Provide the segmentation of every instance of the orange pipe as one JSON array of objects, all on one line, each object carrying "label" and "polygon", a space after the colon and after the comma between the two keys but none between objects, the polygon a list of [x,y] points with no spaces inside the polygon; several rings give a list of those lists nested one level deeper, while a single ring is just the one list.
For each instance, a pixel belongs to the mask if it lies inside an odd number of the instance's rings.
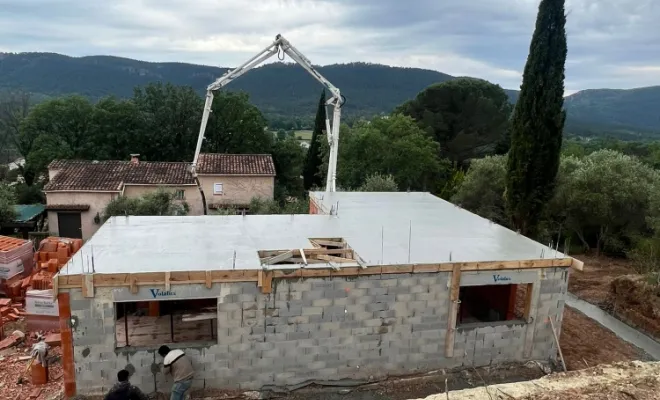
[{"label": "orange pipe", "polygon": [[69,293],[58,293],[58,303],[60,327],[62,352],[62,358],[64,385],[64,392],[67,397],[75,397],[76,391],[73,343],[71,325],[71,317],[70,298]]}]

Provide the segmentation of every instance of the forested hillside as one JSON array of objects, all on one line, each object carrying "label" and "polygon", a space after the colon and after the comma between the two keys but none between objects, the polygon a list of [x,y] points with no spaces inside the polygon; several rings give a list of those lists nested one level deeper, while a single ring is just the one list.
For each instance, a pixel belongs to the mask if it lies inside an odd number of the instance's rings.
[{"label": "forested hillside", "polygon": [[[32,99],[70,94],[79,94],[95,100],[111,95],[123,98],[131,97],[135,87],[158,81],[193,87],[201,95],[208,84],[230,68],[226,68],[180,63],[153,63],[108,56],[71,57],[52,53],[22,53],[18,54],[0,53],[0,91],[18,89],[33,93]],[[627,140],[660,138],[660,86],[627,90],[598,89],[581,91],[566,98],[565,105],[568,114],[565,132],[581,136],[612,136]],[[432,70],[392,67],[377,64],[351,63],[319,67],[319,71],[338,87],[348,99],[343,113],[347,121],[389,112],[433,83],[445,82],[455,77]],[[275,63],[256,68],[229,85],[225,89],[246,91],[250,95],[250,99],[266,116],[272,127],[298,129],[311,127],[315,105],[322,87],[298,65]],[[506,89],[507,94],[513,104],[518,98],[518,91]]]},{"label": "forested hillside", "polygon": [[[73,93],[96,99],[110,95],[127,98],[132,96],[135,87],[158,81],[192,87],[202,95],[207,85],[230,69],[179,63],[151,63],[116,57],[96,56],[77,58],[48,53],[0,54],[0,89],[17,89],[53,96]],[[347,100],[345,110],[346,116],[366,116],[390,111],[399,104],[412,98],[419,92],[431,84],[448,80],[453,77],[436,71],[407,68],[398,68],[375,64],[354,63],[319,67],[319,71],[342,91]],[[275,119],[279,116],[290,117],[305,117],[311,121],[322,86],[298,65],[275,63],[256,68],[227,86],[226,90],[242,90],[248,93],[252,102],[270,119]]]}]

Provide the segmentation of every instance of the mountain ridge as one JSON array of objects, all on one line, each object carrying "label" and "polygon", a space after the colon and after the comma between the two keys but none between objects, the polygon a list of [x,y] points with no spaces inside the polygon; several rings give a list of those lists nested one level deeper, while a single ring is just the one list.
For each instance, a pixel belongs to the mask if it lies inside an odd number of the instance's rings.
[{"label": "mountain ridge", "polygon": [[[179,62],[153,62],[109,55],[99,55],[75,57],[57,53],[25,52],[21,53],[0,53],[0,90],[23,90],[40,95],[55,96],[78,94],[94,99],[110,96],[124,98],[132,96],[134,87],[157,81],[169,82],[173,84],[191,86],[202,95],[208,85],[231,68]],[[344,114],[350,117],[358,117],[390,112],[396,106],[412,98],[429,85],[456,78],[436,70],[408,67],[396,67],[373,63],[356,62],[316,66],[319,72],[341,89],[347,100]],[[566,97],[567,129],[588,136],[604,133],[635,137],[640,134],[660,135],[660,113],[655,112],[660,106],[660,85],[629,89],[586,89]],[[242,90],[250,94],[250,99],[271,120],[281,118],[300,118],[308,122],[313,116],[322,85],[296,64],[274,62],[257,67],[227,86],[225,90]],[[504,89],[513,103],[517,100],[518,90]]]}]

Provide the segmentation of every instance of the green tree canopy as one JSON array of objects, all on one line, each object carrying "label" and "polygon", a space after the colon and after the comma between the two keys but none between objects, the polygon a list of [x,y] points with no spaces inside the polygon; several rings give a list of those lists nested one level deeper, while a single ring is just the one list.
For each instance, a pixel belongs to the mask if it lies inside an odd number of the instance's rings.
[{"label": "green tree canopy", "polygon": [[178,201],[174,199],[174,192],[168,191],[164,189],[160,189],[156,191],[149,193],[137,198],[122,196],[113,199],[106,207],[103,213],[103,219],[106,220],[112,216],[152,216],[175,215],[186,215],[189,210],[187,203]]},{"label": "green tree canopy", "polygon": [[595,247],[598,253],[605,247],[610,251],[621,251],[631,245],[634,236],[650,229],[648,217],[653,215],[653,190],[660,182],[660,174],[637,159],[611,150],[600,150],[581,159],[566,157],[562,161],[555,195],[550,206],[550,214],[566,229],[574,233],[586,249]]},{"label": "green tree canopy", "polygon": [[305,151],[296,139],[289,137],[274,144],[272,152],[276,171],[276,192],[276,199],[283,199],[288,196],[300,197],[304,195],[303,181],[301,174],[305,160]]},{"label": "green tree canopy", "polygon": [[16,213],[14,207],[16,203],[16,199],[14,191],[9,185],[4,184],[0,183],[0,227],[4,224],[13,221],[16,217]]},{"label": "green tree canopy", "polygon": [[528,58],[525,66],[520,94],[515,108],[511,126],[511,148],[508,159],[506,197],[508,210],[514,227],[525,235],[534,235],[547,203],[552,196],[559,164],[565,113],[562,109],[564,92],[564,74],[567,49],[565,28],[566,20],[563,0],[542,0],[539,6],[535,30],[531,42]]},{"label": "green tree canopy", "polygon": [[468,171],[465,175],[451,201],[460,206],[483,217],[493,221],[497,223],[507,225],[507,220],[503,196],[505,189],[506,161],[506,156],[498,155],[496,156],[490,156],[480,159],[473,160]]},{"label": "green tree canopy", "polygon": [[508,145],[509,118],[512,108],[507,95],[501,87],[481,79],[471,78],[461,78],[432,85],[418,94],[416,98],[398,107],[395,111],[410,116],[416,120],[419,126],[440,144],[439,150],[442,157],[461,163],[473,158],[479,158],[487,155],[507,153]]},{"label": "green tree canopy", "polygon": [[[392,175],[399,188],[402,189],[435,191],[447,172],[448,164],[438,156],[438,145],[432,138],[419,128],[412,118],[398,114],[387,117],[377,117],[371,120],[358,123],[351,129],[343,124],[340,135],[338,162],[338,186],[350,188],[360,187],[365,181],[367,177],[376,174]],[[327,164],[328,143],[324,147],[324,164],[321,168],[323,174]]]},{"label": "green tree canopy", "polygon": [[[560,163],[555,192],[539,224],[547,238],[559,239],[572,238],[585,249],[622,253],[633,246],[638,237],[660,232],[660,173],[637,159],[611,150],[601,150],[583,157],[563,156]],[[507,226],[509,221],[505,212],[504,192],[507,160],[505,156],[495,156],[473,161],[454,198],[453,202],[477,214]]]},{"label": "green tree canopy", "polygon": [[311,136],[310,146],[307,153],[303,174],[304,180],[304,188],[308,190],[314,186],[319,187],[323,185],[317,174],[319,167],[322,163],[321,147],[319,141],[326,140],[324,133],[326,129],[325,122],[326,117],[325,94],[325,90],[323,90],[320,97],[317,110],[312,137]]},{"label": "green tree canopy", "polygon": [[397,183],[392,175],[384,175],[378,173],[371,175],[367,176],[364,182],[357,190],[359,192],[395,192],[399,191]]}]

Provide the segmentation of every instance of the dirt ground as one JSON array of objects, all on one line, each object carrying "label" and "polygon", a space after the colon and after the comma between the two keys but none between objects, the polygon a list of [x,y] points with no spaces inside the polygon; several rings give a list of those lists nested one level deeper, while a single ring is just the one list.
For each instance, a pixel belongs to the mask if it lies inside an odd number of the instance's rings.
[{"label": "dirt ground", "polygon": [[59,347],[51,348],[49,352],[50,365],[49,370],[49,380],[48,384],[35,386],[30,383],[30,372],[26,369],[29,362],[30,350],[34,340],[28,336],[24,342],[14,347],[0,351],[0,398],[4,400],[22,400],[26,399],[35,400],[47,400],[51,398],[62,390],[63,382],[63,373],[61,365],[61,350]]},{"label": "dirt ground", "polygon": [[554,374],[532,381],[509,384],[493,385],[486,388],[479,388],[450,392],[449,396],[442,394],[427,397],[425,400],[493,400],[497,399],[540,400],[642,400],[659,399],[658,391],[660,387],[660,362],[646,363],[636,361],[609,365],[603,365],[584,370]]},{"label": "dirt ground", "polygon": [[584,300],[596,305],[612,314],[624,322],[655,338],[660,341],[660,287],[650,285],[645,278],[637,274],[628,260],[588,256],[581,255],[575,257],[585,262],[584,271],[571,271],[569,283],[569,291]]},{"label": "dirt ground", "polygon": [[619,338],[609,330],[580,312],[569,307],[565,307],[560,340],[560,345],[569,371],[583,369],[595,366],[599,364],[607,364],[620,361],[649,360],[648,356],[641,350]]}]

